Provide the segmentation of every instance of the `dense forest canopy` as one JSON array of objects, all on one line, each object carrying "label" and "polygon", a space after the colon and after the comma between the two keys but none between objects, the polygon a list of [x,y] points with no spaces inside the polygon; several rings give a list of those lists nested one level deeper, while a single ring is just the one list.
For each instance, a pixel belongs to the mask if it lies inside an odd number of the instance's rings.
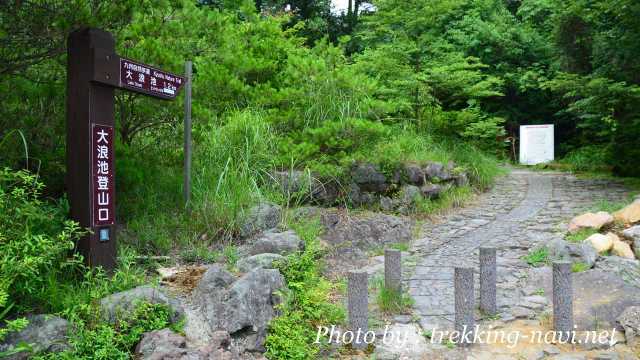
[{"label": "dense forest canopy", "polygon": [[[638,134],[638,56],[640,51],[636,40],[640,27],[637,20],[640,5],[633,1],[555,1],[551,0],[407,1],[379,0],[362,12],[362,1],[350,2],[350,10],[341,14],[332,14],[330,1],[119,1],[3,1],[1,31],[2,136],[17,128],[28,135],[31,156],[48,169],[42,175],[50,177],[52,189],[62,191],[63,155],[65,39],[70,30],[84,26],[102,27],[114,33],[120,53],[180,72],[185,59],[194,59],[196,68],[194,102],[197,127],[220,123],[228,112],[247,108],[263,110],[271,125],[293,135],[300,125],[350,116],[388,123],[409,121],[434,133],[470,140],[490,151],[504,155],[504,140],[516,137],[518,124],[556,123],[560,155],[582,157],[613,166],[618,173],[637,175],[633,142]],[[168,107],[133,94],[120,93],[117,100],[118,125],[122,143],[127,146],[136,141],[175,142],[181,115],[178,101]],[[3,160],[19,161],[22,156],[15,146],[5,145]]]},{"label": "dense forest canopy", "polygon": [[[318,184],[335,192],[326,206],[358,207],[350,178],[352,169],[363,163],[391,179],[408,165],[440,164],[465,179],[458,188],[446,188],[437,200],[423,199],[417,211],[428,212],[452,206],[475,191],[485,190],[500,171],[499,162],[516,159],[519,125],[553,123],[556,129],[556,158],[572,170],[640,177],[640,1],[634,0],[347,0],[347,10],[338,13],[327,0],[0,0],[0,320],[9,315],[8,327],[0,330],[0,339],[27,323],[21,316],[32,313],[60,313],[75,323],[77,335],[65,359],[92,359],[100,352],[109,358],[127,359],[143,332],[169,325],[166,310],[142,307],[132,321],[114,328],[96,318],[95,305],[101,297],[145,283],[146,269],[134,266],[134,255],[178,257],[183,260],[210,263],[223,256],[233,265],[249,209],[266,200],[287,209],[309,202]],[[74,29],[98,27],[114,34],[117,54],[181,74],[186,60],[193,60],[193,196],[186,212],[182,197],[183,131],[183,96],[169,103],[125,91],[115,91],[117,216],[120,265],[113,275],[84,267],[82,259],[71,251],[85,230],[69,220],[65,183],[66,39]],[[340,311],[327,303],[333,289],[320,275],[317,226],[284,224],[297,231],[309,246],[282,271],[293,294],[281,316],[271,324],[266,355],[270,358],[313,358],[320,348],[312,343],[314,326],[324,319],[340,320]],[[276,184],[274,176],[296,173],[302,190],[293,192]],[[390,186],[385,196],[401,198],[399,187]]]}]

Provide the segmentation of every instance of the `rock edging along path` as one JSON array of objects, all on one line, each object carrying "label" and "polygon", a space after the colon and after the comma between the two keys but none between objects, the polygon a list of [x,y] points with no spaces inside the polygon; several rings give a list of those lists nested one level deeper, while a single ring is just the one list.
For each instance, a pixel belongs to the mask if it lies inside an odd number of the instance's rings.
[{"label": "rock edging along path", "polygon": [[564,236],[565,227],[560,224],[576,214],[594,205],[598,200],[622,201],[629,195],[620,183],[595,179],[579,179],[570,174],[551,172],[535,172],[518,169],[499,179],[491,191],[480,196],[476,204],[445,217],[438,224],[425,224],[424,237],[416,241],[411,251],[420,259],[405,283],[409,293],[415,299],[414,310],[423,329],[452,329],[454,319],[454,301],[453,286],[454,266],[474,267],[475,295],[479,296],[478,261],[478,249],[482,246],[493,246],[497,248],[497,301],[498,311],[503,319],[534,316],[533,311],[545,306],[544,301],[536,302],[536,296],[520,291],[522,287],[521,281],[526,277],[528,266],[521,258],[533,247]]}]

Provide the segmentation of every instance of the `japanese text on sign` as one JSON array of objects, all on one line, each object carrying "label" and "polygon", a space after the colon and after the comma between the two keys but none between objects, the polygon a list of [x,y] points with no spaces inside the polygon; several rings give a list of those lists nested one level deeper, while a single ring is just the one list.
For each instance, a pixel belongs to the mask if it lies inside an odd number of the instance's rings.
[{"label": "japanese text on sign", "polygon": [[115,223],[115,203],[113,155],[113,127],[96,124],[92,125],[92,150],[93,154],[92,158],[93,191],[94,201],[93,222],[94,226],[111,225]]},{"label": "japanese text on sign", "polygon": [[176,97],[178,91],[184,82],[184,78],[151,67],[143,64],[137,63],[127,59],[122,58],[120,61],[120,78],[121,86],[130,89],[159,97],[171,99]]}]

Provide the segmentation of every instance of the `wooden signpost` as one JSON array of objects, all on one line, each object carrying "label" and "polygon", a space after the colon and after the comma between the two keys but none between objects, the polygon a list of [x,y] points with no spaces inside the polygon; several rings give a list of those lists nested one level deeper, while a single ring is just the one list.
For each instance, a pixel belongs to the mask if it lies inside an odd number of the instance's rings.
[{"label": "wooden signpost", "polygon": [[67,173],[66,178],[72,218],[85,228],[92,231],[78,242],[78,249],[91,267],[101,266],[107,270],[116,266],[115,211],[114,110],[114,89],[118,88],[141,93],[154,97],[167,100],[174,100],[184,83],[184,78],[129,59],[122,58],[115,53],[115,43],[111,34],[100,29],[86,28],[70,33],[68,40],[67,91],[67,135],[66,139]]}]

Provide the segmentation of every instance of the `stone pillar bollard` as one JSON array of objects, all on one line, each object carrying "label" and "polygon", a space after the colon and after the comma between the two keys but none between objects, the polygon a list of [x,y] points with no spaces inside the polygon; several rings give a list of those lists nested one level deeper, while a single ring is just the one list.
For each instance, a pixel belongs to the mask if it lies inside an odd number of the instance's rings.
[{"label": "stone pillar bollard", "polygon": [[[365,349],[367,345],[363,338],[368,330],[368,274],[363,271],[350,271],[348,274],[348,306],[349,328],[353,333],[353,340],[351,344],[354,349]],[[356,336],[360,333],[359,340]]]},{"label": "stone pillar bollard", "polygon": [[[455,274],[454,286],[455,298],[455,330],[460,333],[459,342],[457,343],[461,346],[471,346],[471,343],[465,341],[465,337],[464,335],[474,331],[475,322],[474,311],[474,302],[475,304],[474,290],[473,269],[469,268],[455,267]],[[469,339],[473,339],[473,334],[466,337]]]},{"label": "stone pillar bollard", "polygon": [[399,294],[402,288],[401,284],[402,278],[401,271],[401,251],[397,250],[389,249],[385,249],[384,258],[385,288],[389,290],[393,291]]},{"label": "stone pillar bollard", "polygon": [[497,312],[496,297],[497,267],[496,262],[496,248],[481,247],[479,251],[480,271],[480,309],[485,313],[489,315],[495,315]]},{"label": "stone pillar bollard", "polygon": [[572,278],[571,262],[565,261],[553,262],[553,318],[554,330],[557,332],[562,332],[563,335],[569,336],[569,332],[573,330],[574,321],[573,323]]}]

